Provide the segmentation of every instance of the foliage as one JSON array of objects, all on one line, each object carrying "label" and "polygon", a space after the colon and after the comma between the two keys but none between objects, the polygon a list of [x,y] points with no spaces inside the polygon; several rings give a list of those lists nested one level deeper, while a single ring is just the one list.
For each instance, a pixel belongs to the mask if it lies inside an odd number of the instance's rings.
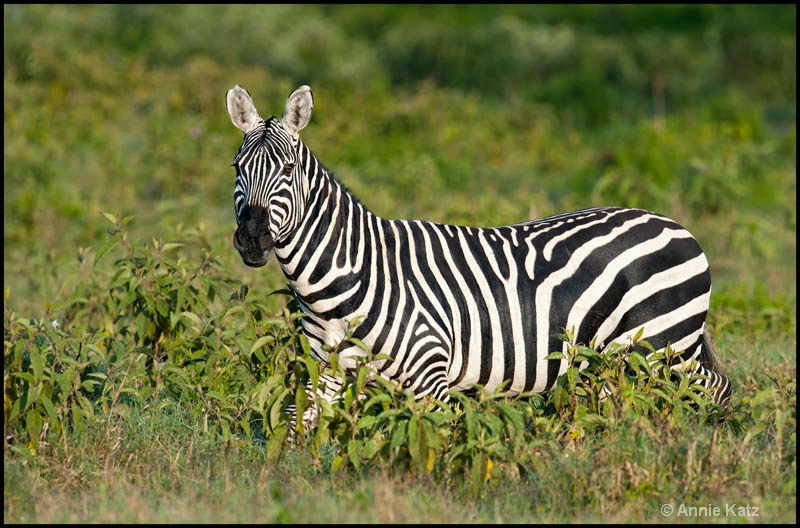
[{"label": "foliage", "polygon": [[[59,441],[67,441],[71,433],[80,433],[92,419],[110,423],[126,415],[122,408],[153,405],[163,412],[186,409],[210,429],[227,438],[232,429],[251,437],[253,385],[257,382],[265,343],[278,350],[289,339],[269,325],[265,334],[259,335],[255,324],[270,317],[259,303],[245,301],[247,286],[236,287],[219,273],[219,264],[205,249],[194,263],[175,253],[185,244],[155,240],[152,246],[131,243],[124,228],[132,217],[120,219],[118,215],[106,215],[113,224],[109,238],[94,251],[93,268],[111,251],[121,248],[123,255],[114,262],[115,272],[109,276],[93,275],[63,302],[48,307],[41,319],[20,318],[6,303],[4,327],[6,344],[4,368],[6,413],[4,423],[6,442],[15,448],[24,437],[32,454],[37,452],[49,429]],[[220,308],[220,297],[229,295],[228,304]]]},{"label": "foliage", "polygon": [[[285,463],[299,452],[305,462],[325,473],[369,476],[377,471],[397,476],[408,474],[461,489],[468,496],[485,499],[511,481],[524,482],[542,478],[541,461],[616,441],[624,430],[644,431],[637,441],[654,442],[665,432],[678,436],[701,429],[722,430],[728,440],[769,450],[785,464],[796,465],[796,380],[784,369],[764,373],[775,385],[735,394],[732,408],[726,411],[711,403],[695,380],[670,367],[670,352],[645,356],[629,347],[611,347],[603,356],[565,335],[567,353],[552,353],[551,359],[568,359],[569,366],[551,393],[511,396],[501,392],[486,395],[478,386],[473,397],[453,393],[451,401],[415,400],[412,394],[374,376],[371,363],[382,358],[367,352],[333,404],[307,396],[307,382],[320,383],[321,374],[344,375],[333,351],[331,367],[323,368],[311,357],[307,340],[298,333],[298,308],[291,302],[280,316],[271,316],[262,303],[250,298],[248,288],[228,278],[217,261],[202,246],[192,260],[181,254],[191,243],[132,244],[125,229],[131,219],[109,214],[109,238],[86,256],[95,270],[65,302],[48,307],[41,320],[20,319],[7,302],[4,317],[4,433],[8,450],[31,462],[82,448],[80,439],[99,430],[106,439],[119,437],[122,428],[153,415],[175,417],[203,435],[225,443],[246,441],[265,446],[264,463]],[[296,430],[297,446],[290,446],[290,404],[301,412],[313,404],[322,406],[317,428]],[[113,273],[99,273],[102,261],[117,253]],[[589,501],[605,500],[593,490]],[[344,340],[364,346],[349,333]],[[647,342],[639,341],[636,348],[647,350]]]}]

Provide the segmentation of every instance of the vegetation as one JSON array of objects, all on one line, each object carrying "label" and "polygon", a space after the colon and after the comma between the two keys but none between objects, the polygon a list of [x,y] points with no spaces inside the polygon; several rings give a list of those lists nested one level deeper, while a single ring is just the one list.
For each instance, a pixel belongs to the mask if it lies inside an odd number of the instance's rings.
[{"label": "vegetation", "polygon": [[[4,5],[4,522],[740,522],[796,522],[796,6],[734,5],[588,6],[34,5]],[[653,209],[673,217],[694,233],[708,254],[715,283],[709,325],[734,392],[729,410],[707,403],[690,379],[665,372],[662,359],[615,351],[601,358],[586,344],[570,345],[569,360],[591,362],[589,371],[568,370],[551,394],[516,397],[496,393],[419,403],[398,388],[371,380],[366,366],[350,381],[339,403],[323,406],[319,428],[297,434],[292,447],[286,405],[311,405],[302,387],[322,373],[297,329],[299,315],[275,263],[257,270],[245,267],[233,248],[232,159],[241,138],[224,111],[224,92],[237,83],[249,89],[263,115],[279,114],[290,90],[306,82],[315,92],[315,115],[302,136],[318,156],[377,215],[494,226],[592,205],[627,205]],[[720,507],[719,515],[680,515],[681,507]]]}]

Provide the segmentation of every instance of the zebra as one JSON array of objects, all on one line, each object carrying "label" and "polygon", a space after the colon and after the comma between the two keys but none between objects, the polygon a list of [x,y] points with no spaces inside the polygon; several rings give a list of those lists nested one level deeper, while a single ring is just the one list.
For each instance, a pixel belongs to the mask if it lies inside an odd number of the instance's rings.
[{"label": "zebra", "polygon": [[[385,357],[372,363],[374,373],[414,393],[414,398],[432,397],[446,402],[450,391],[470,392],[480,385],[489,392],[501,389],[511,394],[551,391],[568,362],[546,357],[553,351],[568,351],[562,332],[570,330],[576,343],[594,343],[601,352],[614,344],[629,344],[634,337],[647,340],[657,352],[670,346],[721,406],[728,403],[731,392],[730,380],[716,370],[715,355],[705,326],[711,290],[709,263],[697,240],[677,222],[654,212],[624,207],[595,207],[499,227],[484,228],[443,224],[419,220],[387,220],[374,214],[343,186],[298,137],[312,116],[313,96],[309,85],[300,86],[289,95],[282,117],[261,118],[248,91],[237,85],[226,92],[227,111],[233,124],[243,132],[243,140],[232,162],[236,172],[234,199],[236,222],[233,244],[247,267],[265,266],[273,252],[303,313],[301,323],[315,359],[329,366],[332,347],[337,347],[340,365],[351,372],[365,355],[363,345]],[[321,396],[333,402],[344,380],[328,377]],[[316,418],[313,405],[302,418],[306,427]]]}]

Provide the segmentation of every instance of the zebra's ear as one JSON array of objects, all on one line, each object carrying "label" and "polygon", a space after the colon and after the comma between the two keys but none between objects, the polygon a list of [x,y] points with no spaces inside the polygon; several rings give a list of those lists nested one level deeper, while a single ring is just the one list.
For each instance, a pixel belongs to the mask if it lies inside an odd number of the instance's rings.
[{"label": "zebra's ear", "polygon": [[301,130],[306,127],[310,120],[313,108],[313,97],[312,92],[309,86],[303,85],[293,91],[288,98],[282,120],[283,126],[294,138],[298,138]]},{"label": "zebra's ear", "polygon": [[249,93],[237,84],[236,86],[228,91],[226,96],[227,108],[228,113],[234,125],[246,134],[254,128],[262,119],[255,106]]}]

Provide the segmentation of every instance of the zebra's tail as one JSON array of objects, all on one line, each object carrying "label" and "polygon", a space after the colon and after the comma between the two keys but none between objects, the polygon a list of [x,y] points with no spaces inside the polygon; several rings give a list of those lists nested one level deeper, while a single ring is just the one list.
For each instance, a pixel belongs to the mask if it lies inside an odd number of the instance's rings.
[{"label": "zebra's tail", "polygon": [[719,360],[711,337],[707,329],[703,335],[703,340],[702,349],[698,359],[700,366],[699,372],[708,376],[708,380],[704,384],[711,392],[715,401],[722,406],[727,407],[730,401],[732,389],[730,381],[727,377],[719,373]]},{"label": "zebra's tail", "polygon": [[697,359],[703,367],[709,370],[714,371],[718,370],[719,362],[715,346],[707,328],[706,328],[703,334],[703,340],[701,352]]}]

